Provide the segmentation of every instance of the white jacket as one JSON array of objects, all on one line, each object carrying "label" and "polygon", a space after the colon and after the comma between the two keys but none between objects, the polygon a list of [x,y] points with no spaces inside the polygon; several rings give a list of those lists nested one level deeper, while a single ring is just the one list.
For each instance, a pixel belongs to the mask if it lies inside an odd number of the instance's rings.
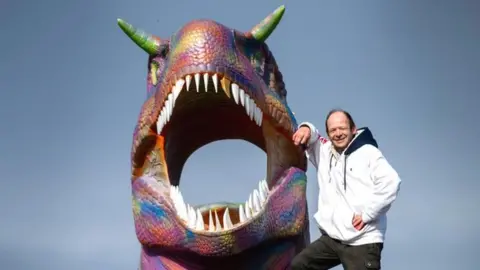
[{"label": "white jacket", "polygon": [[[333,148],[331,142],[321,136],[316,128],[311,123],[305,122],[298,126],[306,125],[311,129],[311,136],[307,146],[307,156],[316,169],[319,186],[318,210],[314,217],[322,230],[332,238],[349,245],[359,245],[384,242],[387,225],[386,213],[395,199],[400,188],[401,181],[397,173],[390,165],[377,147],[376,141],[368,128],[359,129],[352,142],[342,154],[338,154]],[[362,214],[362,219],[366,225],[360,232],[354,228],[352,222],[354,214]]]}]

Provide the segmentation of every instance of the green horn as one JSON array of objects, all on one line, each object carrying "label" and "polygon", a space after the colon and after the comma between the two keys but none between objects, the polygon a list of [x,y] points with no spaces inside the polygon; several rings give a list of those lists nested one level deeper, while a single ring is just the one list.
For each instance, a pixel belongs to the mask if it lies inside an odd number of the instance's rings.
[{"label": "green horn", "polygon": [[286,6],[282,5],[258,24],[254,27],[252,29],[250,32],[255,39],[259,41],[265,41],[275,29],[278,24],[282,18],[283,15],[285,11],[285,7]]},{"label": "green horn", "polygon": [[119,26],[125,33],[129,37],[141,48],[146,52],[151,55],[153,55],[159,52],[160,44],[160,38],[153,35],[148,34],[141,30],[134,27],[130,24],[121,19],[116,19]]}]

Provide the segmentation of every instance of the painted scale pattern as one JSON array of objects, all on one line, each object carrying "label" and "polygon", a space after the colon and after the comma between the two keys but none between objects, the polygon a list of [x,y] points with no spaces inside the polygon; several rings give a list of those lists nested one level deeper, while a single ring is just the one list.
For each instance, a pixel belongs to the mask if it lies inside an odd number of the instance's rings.
[{"label": "painted scale pattern", "polygon": [[[242,269],[265,269],[267,270],[288,269],[291,259],[296,254],[294,245],[284,244],[273,247],[267,251],[269,252],[264,253],[264,257],[257,261],[258,260],[249,261]],[[182,270],[186,269],[191,270],[203,270],[207,268],[187,262],[189,261],[181,258],[175,258],[175,259],[163,257],[158,257],[142,256],[141,263],[144,268],[142,269],[154,269],[177,270]],[[233,269],[232,265],[224,265],[223,269]]]},{"label": "painted scale pattern", "polygon": [[[118,24],[136,44],[149,54],[147,82],[147,96],[142,108],[134,131],[131,156],[132,162],[132,204],[134,220],[137,237],[142,246],[140,265],[142,269],[203,269],[191,257],[185,258],[173,254],[152,256],[150,248],[161,246],[171,250],[182,250],[204,255],[221,257],[239,253],[267,240],[283,237],[293,237],[308,233],[308,218],[305,194],[306,190],[306,177],[305,170],[293,167],[285,171],[281,177],[284,181],[274,189],[264,208],[265,214],[251,221],[249,226],[243,226],[233,233],[225,232],[213,237],[207,233],[195,233],[178,222],[169,194],[169,184],[154,178],[158,172],[167,172],[164,154],[164,138],[153,132],[152,127],[158,118],[160,111],[177,80],[189,74],[206,72],[220,74],[226,79],[237,84],[254,99],[256,104],[264,113],[264,117],[279,130],[290,136],[297,126],[296,120],[286,101],[286,92],[281,74],[268,47],[264,42],[273,31],[283,15],[283,5],[245,34],[210,20],[195,20],[188,23],[168,39],[162,39],[137,29],[121,20]],[[261,250],[261,256],[253,260],[247,260],[244,269],[279,269],[275,266],[286,267],[298,249],[291,241]],[[234,268],[229,266],[224,269]]]}]

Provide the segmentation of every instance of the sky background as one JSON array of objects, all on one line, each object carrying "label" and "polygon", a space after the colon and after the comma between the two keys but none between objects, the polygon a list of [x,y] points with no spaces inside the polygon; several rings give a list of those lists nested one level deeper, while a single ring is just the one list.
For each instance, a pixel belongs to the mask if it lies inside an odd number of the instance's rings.
[{"label": "sky background", "polygon": [[[147,55],[130,41],[116,25],[116,18],[120,17],[147,31],[167,38],[188,21],[198,18],[209,18],[246,32],[281,4],[286,4],[286,12],[282,21],[268,41],[283,74],[288,92],[288,100],[299,121],[311,121],[323,131],[323,119],[330,108],[339,107],[350,110],[359,126],[370,126],[384,154],[399,173],[403,181],[399,197],[390,211],[387,238],[382,258],[383,268],[388,270],[421,269],[478,269],[479,182],[477,171],[480,164],[478,140],[480,133],[477,105],[480,97],[480,3],[476,1],[318,1],[260,1],[256,0],[228,1],[161,1],[157,0],[121,1],[0,0],[0,130],[0,168],[2,172],[0,234],[0,264],[2,269],[136,270],[139,256],[139,246],[134,232],[130,195],[130,150],[133,130],[146,90],[145,84]],[[243,141],[215,142],[199,150],[188,160],[182,176],[181,189],[187,202],[195,204],[217,201],[244,201],[265,175],[266,157],[262,151]],[[314,170],[309,166],[308,198],[310,217],[316,210],[318,188]],[[312,217],[311,224],[311,240],[320,236]]]}]

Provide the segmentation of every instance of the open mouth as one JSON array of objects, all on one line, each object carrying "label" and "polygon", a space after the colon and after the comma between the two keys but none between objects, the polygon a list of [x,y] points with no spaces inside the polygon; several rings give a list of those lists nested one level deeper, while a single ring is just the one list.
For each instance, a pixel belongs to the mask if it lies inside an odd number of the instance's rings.
[{"label": "open mouth", "polygon": [[[213,235],[234,231],[245,226],[263,214],[265,207],[272,198],[279,186],[288,184],[289,178],[284,175],[292,167],[303,168],[304,161],[301,150],[294,146],[290,139],[291,133],[286,127],[291,127],[291,120],[280,113],[276,112],[274,106],[269,106],[263,95],[256,98],[251,96],[252,91],[246,89],[240,84],[219,73],[193,73],[179,77],[164,102],[156,123],[150,128],[160,136],[164,137],[164,153],[166,168],[164,175],[160,175],[162,181],[170,183],[169,200],[179,222],[185,227],[198,234],[208,234]],[[184,201],[179,186],[180,178],[183,167],[188,157],[195,151],[206,144],[223,139],[241,139],[249,142],[257,146],[267,154],[266,178],[258,183],[258,187],[249,194],[245,202],[220,204],[216,203],[194,207]],[[222,153],[223,156],[234,155],[236,153]],[[238,170],[248,169],[239,165]]]}]

